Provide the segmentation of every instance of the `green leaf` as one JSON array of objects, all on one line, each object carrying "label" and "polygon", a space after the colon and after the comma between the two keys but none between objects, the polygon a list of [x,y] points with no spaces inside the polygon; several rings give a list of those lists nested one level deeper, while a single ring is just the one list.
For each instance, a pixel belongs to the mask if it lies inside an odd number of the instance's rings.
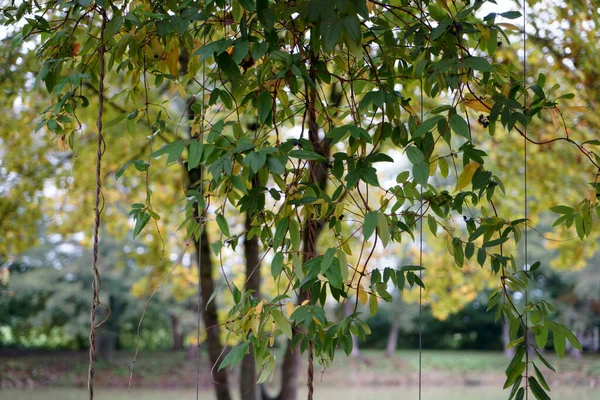
[{"label": "green leaf", "polygon": [[292,332],[292,328],[291,324],[283,315],[278,309],[274,309],[271,311],[271,315],[275,321],[277,325],[288,339],[291,340],[293,336]]},{"label": "green leaf", "polygon": [[501,238],[489,241],[485,243],[484,243],[482,247],[485,248],[494,247],[500,245],[504,243],[510,239],[509,237],[501,237]]},{"label": "green leaf", "polygon": [[229,229],[228,224],[225,218],[222,214],[217,214],[216,219],[217,224],[222,234],[223,234],[227,237],[231,237]]},{"label": "green leaf", "polygon": [[559,205],[557,206],[551,207],[550,210],[558,214],[571,214],[575,213],[575,210],[571,207],[564,205]]},{"label": "green leaf", "polygon": [[341,267],[338,259],[334,258],[331,264],[331,267],[328,268],[324,276],[329,280],[330,285],[338,289],[344,289],[344,283],[341,270]]},{"label": "green leaf", "polygon": [[387,218],[383,212],[379,212],[378,215],[378,222],[377,224],[378,234],[382,242],[383,247],[386,248],[390,240],[390,229],[388,223]]},{"label": "green leaf", "polygon": [[540,326],[535,336],[535,340],[537,345],[542,349],[546,346],[548,338],[548,332],[549,332],[548,328],[544,326]]},{"label": "green leaf", "polygon": [[325,51],[330,52],[333,50],[339,41],[341,35],[342,29],[342,25],[340,22],[336,22],[330,25],[328,29],[323,32],[323,38],[324,40],[323,47]]},{"label": "green leaf", "polygon": [[294,250],[299,250],[301,241],[300,236],[300,230],[298,222],[295,219],[291,219],[289,223],[289,231],[291,243]]},{"label": "green leaf", "polygon": [[238,67],[238,66],[232,58],[226,51],[216,57],[217,64],[220,71],[226,75],[229,79],[234,80],[241,80],[242,76]]},{"label": "green leaf", "polygon": [[289,152],[289,157],[301,159],[306,160],[325,160],[325,158],[317,153],[313,151],[307,150],[293,150]]},{"label": "green leaf", "polygon": [[535,373],[538,379],[540,384],[544,387],[545,390],[550,391],[550,388],[541,372],[537,367],[534,361],[533,363]]},{"label": "green leaf", "polygon": [[494,70],[492,66],[490,64],[485,58],[481,57],[466,57],[464,60],[465,64],[474,70],[480,71],[483,72],[493,72]]},{"label": "green leaf", "polygon": [[325,253],[323,259],[321,263],[321,273],[325,274],[324,273],[328,270],[332,263],[336,254],[336,249],[334,248],[328,248]]},{"label": "green leaf", "polygon": [[507,378],[504,385],[504,389],[508,389],[507,388],[512,386],[517,379],[521,376],[527,364],[521,361],[520,361],[514,365],[507,370],[506,372]]},{"label": "green leaf", "polygon": [[348,15],[343,17],[341,21],[343,25],[344,30],[350,40],[357,44],[361,42],[362,36],[360,22],[356,15]]},{"label": "green leaf", "polygon": [[263,124],[267,121],[270,114],[271,114],[273,102],[271,93],[268,91],[262,91],[257,99],[258,119],[259,123]]},{"label": "green leaf", "polygon": [[285,217],[287,218],[283,218],[278,222],[273,240],[273,248],[276,249],[280,247],[283,243],[289,224],[289,218]]},{"label": "green leaf", "polygon": [[551,400],[544,390],[533,376],[528,377],[529,386],[531,390],[537,400]]},{"label": "green leaf", "polygon": [[453,246],[454,257],[454,261],[458,267],[463,267],[464,263],[464,254],[462,246],[459,242]]},{"label": "green leaf", "polygon": [[478,252],[477,253],[477,261],[479,264],[479,265],[483,267],[483,264],[484,266],[486,260],[487,254],[484,248],[479,248]]},{"label": "green leaf", "polygon": [[564,356],[566,345],[566,339],[564,333],[559,329],[553,329],[553,337],[554,347],[557,355],[561,358]]},{"label": "green leaf", "polygon": [[189,145],[188,167],[188,172],[197,167],[200,163],[203,152],[204,147],[202,141],[194,141]]},{"label": "green leaf", "polygon": [[215,54],[219,55],[227,50],[231,46],[232,42],[230,39],[221,39],[214,42],[208,44],[198,49],[193,55],[200,55],[200,63]]},{"label": "green leaf", "polygon": [[218,371],[229,366],[234,366],[241,362],[244,356],[248,353],[249,347],[249,342],[242,342],[242,343],[232,348],[229,353],[225,357],[219,366]]},{"label": "green leaf", "polygon": [[535,346],[533,348],[537,355],[540,360],[546,367],[554,372],[556,372],[555,368],[548,362]]},{"label": "green leaf", "polygon": [[346,282],[349,278],[349,270],[347,258],[346,253],[342,250],[338,250],[337,253],[337,258],[339,262],[343,282]]},{"label": "green leaf", "polygon": [[522,16],[521,12],[517,11],[506,11],[508,12],[500,13],[499,15],[505,18],[510,19],[516,19],[521,17]]},{"label": "green leaf", "polygon": [[274,278],[278,277],[281,273],[283,269],[284,261],[284,257],[283,253],[280,251],[274,255],[271,265],[271,271],[273,278]]},{"label": "green leaf", "polygon": [[185,147],[184,143],[180,139],[166,145],[161,148],[150,154],[150,158],[156,158],[161,156],[168,153],[167,165],[174,162],[178,160]]},{"label": "green leaf", "polygon": [[516,397],[515,395],[515,400],[523,400],[525,393],[525,391],[523,387],[521,387],[517,392]]},{"label": "green leaf", "polygon": [[450,118],[450,125],[453,131],[457,134],[470,140],[470,133],[468,125],[465,119],[461,116],[455,113]]},{"label": "green leaf", "polygon": [[363,235],[365,240],[367,240],[371,237],[375,230],[377,226],[378,220],[378,213],[376,212],[371,211],[366,214],[364,221],[363,228]]},{"label": "green leaf", "polygon": [[369,297],[369,305],[370,315],[372,316],[376,314],[378,307],[378,303],[377,296],[375,296],[372,292]]},{"label": "green leaf", "polygon": [[578,339],[577,338],[568,328],[563,325],[560,325],[562,331],[565,336],[571,344],[572,346],[581,351],[582,351],[582,346]]},{"label": "green leaf", "polygon": [[418,126],[413,135],[413,138],[419,137],[430,131],[435,127],[437,126],[438,122],[445,119],[445,117],[441,115],[437,115],[424,121]]},{"label": "green leaf", "polygon": [[121,177],[128,167],[133,164],[138,171],[143,172],[147,170],[149,166],[149,165],[146,161],[142,160],[133,160],[129,161],[124,165],[116,172],[115,176],[117,180]]},{"label": "green leaf", "polygon": [[143,229],[147,224],[151,218],[150,214],[145,212],[141,212],[136,215],[135,220],[136,222],[133,233],[133,238],[134,238],[139,235]]},{"label": "green leaf", "polygon": [[413,174],[415,182],[423,186],[427,184],[429,176],[429,166],[426,162],[422,162],[413,165]]},{"label": "green leaf", "polygon": [[415,146],[410,146],[406,148],[406,154],[410,162],[414,164],[422,163],[425,161],[425,157],[423,153],[420,149]]},{"label": "green leaf", "polygon": [[438,227],[436,219],[433,216],[429,215],[427,220],[428,222],[428,226],[432,234],[437,237],[437,229]]}]

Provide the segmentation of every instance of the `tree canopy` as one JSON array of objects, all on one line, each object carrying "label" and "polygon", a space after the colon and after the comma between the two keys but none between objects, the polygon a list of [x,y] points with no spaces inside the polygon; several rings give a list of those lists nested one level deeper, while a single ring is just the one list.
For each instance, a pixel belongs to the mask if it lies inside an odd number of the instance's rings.
[{"label": "tree canopy", "polygon": [[[541,353],[551,331],[556,352],[564,355],[566,340],[579,349],[579,341],[566,327],[550,319],[555,307],[544,299],[514,300],[515,293],[526,293],[542,263],[527,258],[527,232],[534,227],[530,215],[550,206],[560,230],[573,227],[580,240],[592,235],[600,160],[593,149],[600,141],[572,133],[567,108],[576,96],[562,92],[549,73],[538,72],[509,44],[528,38],[510,33],[523,29],[521,12],[514,10],[481,11],[488,1],[430,1],[298,0],[293,3],[263,0],[170,1],[20,1],[1,9],[12,47],[3,49],[2,58],[15,64],[2,74],[9,80],[21,66],[31,72],[9,89],[4,104],[14,118],[27,120],[35,131],[10,137],[6,145],[18,152],[0,171],[19,170],[18,177],[5,176],[8,187],[30,195],[26,212],[15,197],[3,204],[1,218],[12,217],[11,241],[0,245],[0,256],[6,257],[32,241],[27,225],[41,218],[35,204],[48,177],[21,160],[35,158],[63,171],[54,186],[70,194],[65,200],[57,199],[58,230],[69,232],[73,225],[95,226],[94,253],[97,259],[99,218],[116,237],[125,233],[149,244],[142,263],[158,266],[152,287],[160,286],[163,275],[177,272],[189,247],[196,248],[207,338],[220,383],[226,382],[226,367],[241,363],[251,351],[257,373],[250,386],[270,380],[275,368],[273,341],[280,335],[309,356],[309,398],[312,398],[313,359],[327,366],[338,348],[350,354],[353,334],[364,339],[370,332],[358,305],[367,305],[374,314],[380,301],[392,301],[394,290],[419,289],[406,296],[434,302],[450,280],[454,287],[444,312],[457,311],[483,289],[493,287],[488,308],[508,324],[515,355],[507,368],[505,388],[511,388],[510,398],[522,398],[528,389],[538,398],[547,398],[549,388],[528,350],[534,349],[538,362],[553,370]],[[576,195],[554,196],[532,192],[555,186],[542,178],[549,168],[562,169],[556,188],[559,194],[572,178],[582,187]],[[298,352],[286,352],[281,399],[293,399]],[[234,259],[243,244],[246,277],[233,280],[231,268],[223,259]],[[352,313],[337,319],[327,311],[328,304],[352,302]],[[53,138],[59,152],[31,145],[42,132]],[[260,292],[261,266],[268,263],[269,293]],[[543,156],[555,158],[558,145],[569,165],[541,162]],[[76,192],[80,213],[64,215],[64,209]],[[220,331],[236,345],[222,358]],[[92,306],[92,332],[99,325],[93,311],[103,304],[96,292]],[[221,319],[216,313],[215,298],[231,307]],[[227,384],[216,386],[218,399],[229,399]],[[215,286],[214,272],[224,277],[224,291]],[[166,250],[180,253],[172,263],[163,256]],[[94,261],[94,289],[99,289],[99,272]],[[23,94],[29,84],[36,96]],[[556,202],[532,201],[549,196]],[[584,51],[581,43],[570,51]],[[18,106],[26,98],[29,108]]]}]

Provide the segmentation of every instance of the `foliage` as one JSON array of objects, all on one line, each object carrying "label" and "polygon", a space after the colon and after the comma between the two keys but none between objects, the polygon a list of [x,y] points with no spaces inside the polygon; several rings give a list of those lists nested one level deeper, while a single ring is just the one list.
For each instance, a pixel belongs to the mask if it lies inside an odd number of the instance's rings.
[{"label": "foliage", "polygon": [[[3,9],[5,23],[20,26],[12,41],[14,48],[38,39],[37,55],[43,63],[36,75],[36,86],[44,85],[51,98],[35,129],[56,134],[63,149],[73,148],[80,120],[105,73],[120,83],[120,92],[110,93],[108,104],[123,101],[127,108],[103,126],[127,131],[133,138],[106,133],[143,151],[117,171],[117,177],[136,177],[143,201],[131,203],[134,237],[151,231],[148,223],[161,220],[161,178],[154,179],[166,154],[166,166],[181,160],[188,172],[202,167],[205,173],[186,194],[180,218],[190,241],[199,237],[207,219],[216,221],[221,237],[210,246],[219,260],[226,249],[235,250],[240,238],[258,237],[274,278],[282,289],[274,298],[257,299],[248,291],[226,282],[234,303],[225,322],[229,334],[241,339],[218,368],[236,364],[251,348],[261,372],[259,382],[268,380],[276,363],[271,349],[275,336],[284,335],[328,366],[339,346],[348,354],[352,348],[351,333],[364,339],[370,330],[358,313],[358,304],[370,304],[374,313],[380,300],[391,301],[390,288],[436,286],[437,270],[422,280],[425,265],[420,261],[397,268],[371,265],[375,250],[400,251],[399,242],[413,240],[424,252],[423,225],[444,244],[466,281],[477,263],[498,277],[487,308],[495,310],[496,319],[508,320],[515,355],[506,371],[505,389],[512,387],[511,397],[521,398],[528,386],[537,398],[547,398],[544,378],[530,367],[529,348],[544,347],[551,330],[557,354],[564,353],[566,341],[579,348],[579,341],[566,327],[549,319],[555,308],[544,299],[519,306],[513,299],[514,293],[526,292],[541,263],[519,268],[509,242],[520,242],[529,219],[494,206],[506,196],[504,173],[490,162],[484,136],[498,137],[531,146],[563,141],[586,162],[586,171],[597,172],[600,159],[591,149],[598,143],[579,141],[558,131],[541,141],[527,129],[533,118],[550,116],[557,130],[563,126],[559,106],[574,96],[558,92],[541,73],[530,84],[510,60],[497,60],[499,41],[510,41],[505,32],[515,26],[505,21],[521,17],[516,11],[476,16],[484,1],[434,2],[339,0],[332,3],[315,0],[281,3],[264,0],[133,2],[96,1],[23,3]],[[592,234],[597,184],[581,199],[551,209],[560,215],[557,224],[575,228],[580,240]],[[188,105],[193,112],[189,119],[170,117],[165,106],[149,102],[149,93],[164,91],[182,98],[195,93]],[[355,295],[354,313],[336,323],[324,312],[327,302],[343,303]],[[231,224],[225,216],[233,210],[252,218],[249,231]],[[324,249],[317,251],[316,236],[325,230]],[[167,144],[155,150],[154,138],[165,137]],[[179,134],[178,125],[189,124],[190,135]],[[526,339],[529,330],[535,334],[536,344]],[[250,119],[257,129],[243,129]],[[550,366],[538,351],[539,363]],[[98,59],[106,48],[105,60]]]}]

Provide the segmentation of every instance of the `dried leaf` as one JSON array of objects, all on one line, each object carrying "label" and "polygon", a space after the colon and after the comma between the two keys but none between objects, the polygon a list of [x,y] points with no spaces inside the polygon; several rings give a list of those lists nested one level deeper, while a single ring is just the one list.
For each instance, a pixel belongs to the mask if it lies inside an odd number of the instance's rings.
[{"label": "dried leaf", "polygon": [[559,130],[561,126],[560,121],[560,116],[559,112],[556,108],[552,108],[551,111],[551,116],[553,124],[555,129]]}]

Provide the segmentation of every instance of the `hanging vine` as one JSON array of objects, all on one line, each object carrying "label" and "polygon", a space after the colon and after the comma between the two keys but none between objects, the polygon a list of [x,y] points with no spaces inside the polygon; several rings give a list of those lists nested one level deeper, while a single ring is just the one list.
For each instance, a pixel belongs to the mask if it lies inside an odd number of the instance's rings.
[{"label": "hanging vine", "polygon": [[98,306],[103,305],[100,299],[99,294],[101,286],[101,280],[98,267],[99,249],[99,233],[101,221],[101,215],[104,205],[101,176],[102,157],[105,151],[105,144],[102,131],[104,106],[105,53],[106,49],[105,44],[105,33],[107,21],[106,11],[99,7],[97,11],[101,18],[100,33],[98,51],[97,50],[99,67],[98,88],[98,114],[96,120],[97,136],[96,181],[94,215],[93,246],[93,255],[92,268],[93,272],[92,289],[92,302],[90,312],[89,357],[89,362],[87,386],[90,400],[94,399],[94,392],[93,381],[95,372],[96,346],[96,340],[97,330],[100,325],[110,317],[110,308],[104,305],[108,311],[106,318],[100,323],[96,324],[96,313]]}]

